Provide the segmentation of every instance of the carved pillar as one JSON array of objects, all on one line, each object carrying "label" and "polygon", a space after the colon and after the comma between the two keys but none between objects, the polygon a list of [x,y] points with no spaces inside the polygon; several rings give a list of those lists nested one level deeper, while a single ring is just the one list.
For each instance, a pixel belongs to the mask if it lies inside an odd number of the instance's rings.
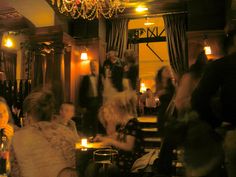
[{"label": "carved pillar", "polygon": [[63,72],[62,67],[64,64],[64,46],[61,42],[61,44],[57,44],[54,49],[53,68],[52,66],[53,71],[52,84],[52,90],[55,96],[56,102],[55,107],[56,105],[56,110],[59,110],[59,108],[61,104],[64,100],[64,91],[63,86],[64,81],[62,77],[64,74],[64,70]]}]

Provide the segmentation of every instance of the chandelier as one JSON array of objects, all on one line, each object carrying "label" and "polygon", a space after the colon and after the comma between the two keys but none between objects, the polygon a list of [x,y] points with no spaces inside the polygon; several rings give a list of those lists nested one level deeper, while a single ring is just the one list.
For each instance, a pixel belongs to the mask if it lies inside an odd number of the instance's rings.
[{"label": "chandelier", "polygon": [[98,18],[102,15],[103,17],[107,19],[112,17],[113,15],[117,15],[117,13],[122,13],[124,10],[128,1],[129,0],[51,0],[52,5],[57,5],[57,7],[60,13],[66,13],[70,14],[73,19],[77,19],[77,18],[81,17],[85,19],[92,20],[96,18]]}]

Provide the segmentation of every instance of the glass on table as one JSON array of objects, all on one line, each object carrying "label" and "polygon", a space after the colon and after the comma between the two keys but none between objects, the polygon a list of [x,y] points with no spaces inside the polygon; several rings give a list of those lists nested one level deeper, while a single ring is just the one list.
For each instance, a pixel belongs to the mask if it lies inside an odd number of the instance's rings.
[{"label": "glass on table", "polygon": [[104,149],[99,149],[93,152],[93,161],[94,159],[95,163],[108,164],[112,164],[116,162],[118,155],[118,151],[114,149],[108,148],[102,148]]}]

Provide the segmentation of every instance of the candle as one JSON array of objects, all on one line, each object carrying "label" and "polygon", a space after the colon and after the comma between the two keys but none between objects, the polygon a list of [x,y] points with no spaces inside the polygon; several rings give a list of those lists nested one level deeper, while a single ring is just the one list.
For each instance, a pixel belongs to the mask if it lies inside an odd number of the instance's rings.
[{"label": "candle", "polygon": [[87,147],[88,143],[87,145],[87,138],[86,140],[85,138],[81,140],[81,144],[83,147]]}]

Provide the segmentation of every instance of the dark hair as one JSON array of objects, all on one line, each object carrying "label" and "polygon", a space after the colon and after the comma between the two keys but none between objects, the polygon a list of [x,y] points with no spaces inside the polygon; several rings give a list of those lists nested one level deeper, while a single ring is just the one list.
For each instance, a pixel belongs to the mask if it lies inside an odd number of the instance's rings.
[{"label": "dark hair", "polygon": [[198,78],[201,77],[202,73],[203,73],[208,60],[204,50],[202,51],[201,51],[197,57],[197,58],[194,64],[190,66],[189,71],[193,76]]},{"label": "dark hair", "polygon": [[29,114],[33,117],[32,118],[37,120],[38,121],[50,121],[54,112],[55,103],[54,96],[51,91],[47,90],[36,90],[38,91],[34,91],[26,97],[23,103],[23,108],[24,112]]},{"label": "dark hair", "polygon": [[160,68],[157,73],[155,79],[156,83],[161,83],[162,81],[162,72],[163,72],[165,68],[166,68],[168,67],[164,66]]}]

